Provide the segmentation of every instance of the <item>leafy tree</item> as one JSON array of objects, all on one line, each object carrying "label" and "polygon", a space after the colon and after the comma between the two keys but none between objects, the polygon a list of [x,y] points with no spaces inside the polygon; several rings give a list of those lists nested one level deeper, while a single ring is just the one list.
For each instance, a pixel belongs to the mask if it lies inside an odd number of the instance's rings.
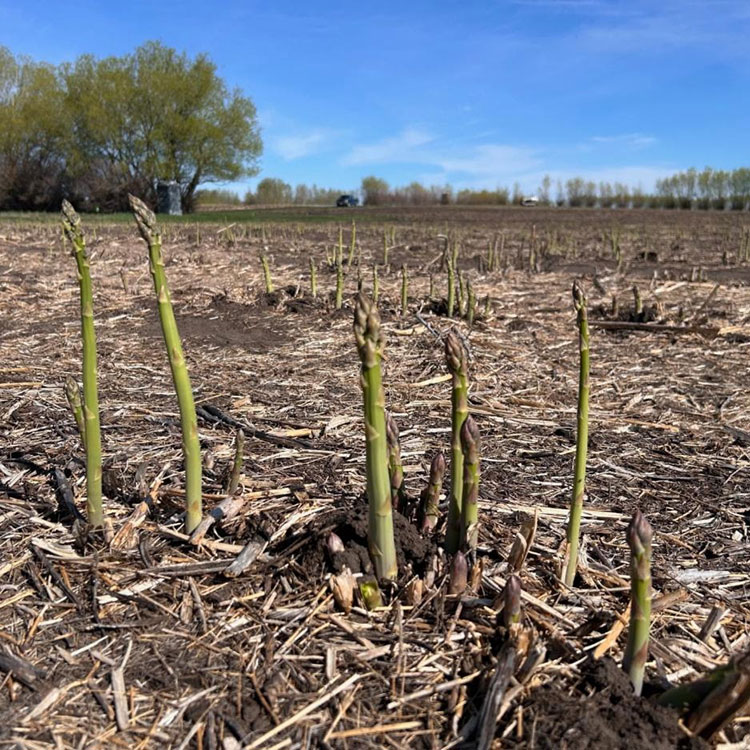
[{"label": "leafy tree", "polygon": [[388,201],[390,188],[387,182],[383,179],[372,176],[367,176],[361,180],[361,190],[363,197],[363,201],[364,205],[383,205]]},{"label": "leafy tree", "polygon": [[264,205],[273,205],[290,204],[292,201],[292,187],[279,178],[265,178],[259,182],[256,189],[255,198],[256,203]]},{"label": "leafy tree", "polygon": [[66,90],[66,110],[72,121],[71,171],[96,193],[108,184],[111,199],[121,207],[128,191],[135,191],[153,203],[157,180],[175,180],[180,186],[184,211],[192,209],[196,190],[201,184],[219,181],[233,181],[257,173],[256,161],[262,150],[255,109],[251,100],[236,90],[230,92],[216,73],[216,67],[204,54],[191,59],[157,42],[148,42],[129,55],[98,60],[87,54],[71,65],[63,66],[62,74]]}]

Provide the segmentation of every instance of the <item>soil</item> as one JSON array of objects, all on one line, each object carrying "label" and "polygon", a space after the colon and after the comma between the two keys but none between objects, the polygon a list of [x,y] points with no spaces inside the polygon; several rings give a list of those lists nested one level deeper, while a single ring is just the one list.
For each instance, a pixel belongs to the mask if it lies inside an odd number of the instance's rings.
[{"label": "soil", "polygon": [[[741,249],[746,213],[460,208],[301,210],[292,221],[277,211],[256,212],[258,223],[233,225],[231,242],[221,223],[195,225],[165,223],[163,236],[169,282],[199,416],[205,512],[219,516],[239,425],[246,434],[237,513],[214,524],[199,547],[181,536],[185,489],[180,420],[145,256],[133,227],[83,216],[92,254],[106,512],[116,541],[88,531],[76,517],[86,514],[85,455],[63,391],[66,376],[81,377],[78,287],[74,268],[55,221],[0,222],[0,745],[33,750],[111,747],[165,748],[296,748],[475,747],[474,728],[506,636],[499,610],[509,552],[519,530],[537,514],[537,531],[520,575],[525,595],[521,632],[547,654],[520,686],[511,681],[495,732],[495,747],[563,748],[703,747],[680,728],[678,715],[634,696],[622,668],[629,591],[626,525],[637,507],[652,523],[654,611],[647,676],[651,692],[695,678],[750,647],[750,576],[746,566],[750,517],[750,264]],[[464,596],[449,596],[441,533],[423,537],[404,515],[393,515],[400,572],[381,609],[338,611],[330,589],[330,576],[348,566],[355,576],[368,575],[364,429],[352,316],[358,278],[367,293],[378,264],[386,404],[400,428],[406,494],[418,498],[437,450],[450,459],[450,392],[441,337],[453,328],[470,350],[470,409],[482,435],[479,542],[474,576]],[[561,586],[560,573],[575,450],[578,346],[570,286],[577,277],[588,294],[591,328],[590,436],[579,568],[574,591]],[[440,265],[445,232],[460,245],[459,268],[474,288],[480,309],[473,324],[447,316],[446,279]],[[361,267],[346,268],[343,308],[333,309],[335,275],[326,263],[343,220],[345,246],[355,218]],[[750,722],[740,715],[708,743],[746,743]],[[408,315],[400,315],[401,264],[409,268]],[[226,568],[244,549],[255,557],[238,577]],[[275,291],[266,293],[258,255],[268,255]],[[334,531],[344,543],[344,553],[328,554],[324,541]],[[318,296],[309,293],[309,258],[318,263]],[[383,236],[396,232],[387,267],[382,264]],[[488,271],[488,246],[502,247],[496,267]],[[619,231],[621,263],[612,255],[612,230]],[[644,312],[634,313],[633,284],[640,288]]]}]

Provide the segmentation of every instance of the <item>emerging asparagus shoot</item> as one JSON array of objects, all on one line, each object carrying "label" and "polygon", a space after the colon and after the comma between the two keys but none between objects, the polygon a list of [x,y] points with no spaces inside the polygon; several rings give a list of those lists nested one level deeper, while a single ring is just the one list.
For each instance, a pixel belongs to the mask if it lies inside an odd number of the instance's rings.
[{"label": "emerging asparagus shoot", "polygon": [[388,454],[388,463],[391,491],[391,500],[394,508],[403,512],[405,511],[402,501],[403,497],[403,479],[404,475],[401,461],[400,434],[398,427],[392,416],[389,413],[386,417],[386,438]]},{"label": "emerging asparagus shoot", "polygon": [[83,431],[86,453],[87,509],[89,524],[94,528],[103,526],[102,489],[102,464],[97,379],[97,365],[96,344],[93,313],[93,297],[89,258],[86,248],[80,218],[70,203],[64,199],[62,207],[64,233],[72,244],[77,267],[80,292],[81,322],[83,354]]},{"label": "emerging asparagus shoot", "polygon": [[195,407],[190,381],[168,287],[161,250],[161,236],[157,227],[155,214],[139,199],[129,194],[129,201],[140,233],[149,248],[150,268],[157,296],[159,316],[180,411],[183,449],[186,473],[186,512],[185,531],[189,534],[198,526],[202,516],[202,468]]},{"label": "emerging asparagus shoot", "polygon": [[645,668],[648,655],[648,648],[651,608],[651,576],[650,572],[652,528],[640,510],[636,510],[628,527],[627,538],[631,553],[630,563],[631,579],[631,610],[627,645],[622,666],[629,674],[636,696],[641,694]]},{"label": "emerging asparagus shoot", "polygon": [[366,465],[369,512],[368,546],[378,579],[395,579],[397,572],[397,563],[393,530],[391,487],[388,470],[388,457],[386,436],[385,397],[382,384],[381,361],[384,344],[377,307],[361,293],[355,306],[354,330],[357,347],[361,362],[361,384],[363,392],[366,440]]},{"label": "emerging asparagus shoot", "polygon": [[418,523],[421,533],[429,533],[435,529],[439,516],[439,498],[446,467],[445,459],[442,453],[437,453],[432,460],[430,468],[428,485],[422,490]]},{"label": "emerging asparagus shoot", "polygon": [[577,323],[579,334],[579,376],[576,447],[574,474],[573,492],[567,528],[567,560],[564,581],[567,586],[573,587],[577,567],[580,527],[584,494],[588,439],[589,383],[589,332],[586,303],[586,298],[580,286],[576,281],[573,286],[573,296],[574,306],[577,313]]}]

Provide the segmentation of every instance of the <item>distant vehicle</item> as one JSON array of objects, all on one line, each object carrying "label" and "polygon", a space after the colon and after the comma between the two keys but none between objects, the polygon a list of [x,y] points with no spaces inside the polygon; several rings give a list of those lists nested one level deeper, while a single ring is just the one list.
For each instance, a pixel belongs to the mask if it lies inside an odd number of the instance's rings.
[{"label": "distant vehicle", "polygon": [[539,198],[535,196],[529,196],[527,197],[523,197],[521,201],[521,206],[530,207],[537,206],[539,203]]},{"label": "distant vehicle", "polygon": [[359,205],[359,199],[354,196],[346,194],[347,195],[342,195],[337,199],[336,204],[337,207],[355,207]]}]

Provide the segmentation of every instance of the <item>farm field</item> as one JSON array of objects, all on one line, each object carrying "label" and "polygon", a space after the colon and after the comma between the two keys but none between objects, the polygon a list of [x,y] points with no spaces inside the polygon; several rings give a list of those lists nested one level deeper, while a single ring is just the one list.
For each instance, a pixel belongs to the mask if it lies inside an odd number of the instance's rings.
[{"label": "farm field", "polygon": [[[0,748],[476,748],[483,705],[504,643],[498,603],[515,534],[536,515],[536,534],[520,575],[524,588],[523,633],[529,659],[510,681],[500,703],[493,748],[739,747],[750,735],[748,708],[709,742],[687,734],[673,712],[648,700],[669,684],[688,682],[750,648],[750,243],[747,213],[433,207],[424,209],[300,209],[208,214],[162,223],[166,269],[199,414],[206,512],[221,502],[238,424],[247,432],[238,514],[215,524],[199,547],[186,542],[181,521],[184,482],[179,415],[160,330],[146,249],[131,219],[82,216],[92,260],[103,447],[105,508],[115,541],[88,535],[59,495],[69,485],[78,511],[85,512],[84,452],[63,390],[66,376],[81,377],[79,295],[74,262],[55,219],[0,217]],[[420,535],[408,518],[396,517],[400,576],[381,609],[341,611],[328,582],[346,563],[356,575],[366,571],[365,441],[358,359],[351,325],[358,282],[370,294],[376,264],[386,351],[384,381],[387,408],[400,427],[406,494],[417,500],[436,451],[450,455],[450,387],[442,338],[452,327],[469,348],[470,409],[481,434],[479,579],[462,597],[448,596],[441,536]],[[574,590],[560,584],[561,554],[573,481],[579,348],[570,286],[577,278],[587,293],[591,335],[590,439],[579,570]],[[652,639],[643,698],[636,698],[621,664],[627,629],[630,558],[624,530],[637,507],[654,526]],[[440,234],[459,245],[458,267],[476,291],[475,322],[446,317],[447,283]],[[334,309],[335,268],[328,264],[342,227],[345,285],[342,309]],[[240,574],[227,569],[243,549],[255,558]],[[345,553],[330,554],[325,545],[331,530],[343,538]],[[267,255],[274,289],[266,293],[259,254]],[[408,272],[408,310],[401,315],[402,265]],[[310,257],[317,266],[318,297],[310,296]],[[354,251],[348,265],[352,221],[357,221]],[[633,287],[637,286],[644,308],[636,314]]]}]

